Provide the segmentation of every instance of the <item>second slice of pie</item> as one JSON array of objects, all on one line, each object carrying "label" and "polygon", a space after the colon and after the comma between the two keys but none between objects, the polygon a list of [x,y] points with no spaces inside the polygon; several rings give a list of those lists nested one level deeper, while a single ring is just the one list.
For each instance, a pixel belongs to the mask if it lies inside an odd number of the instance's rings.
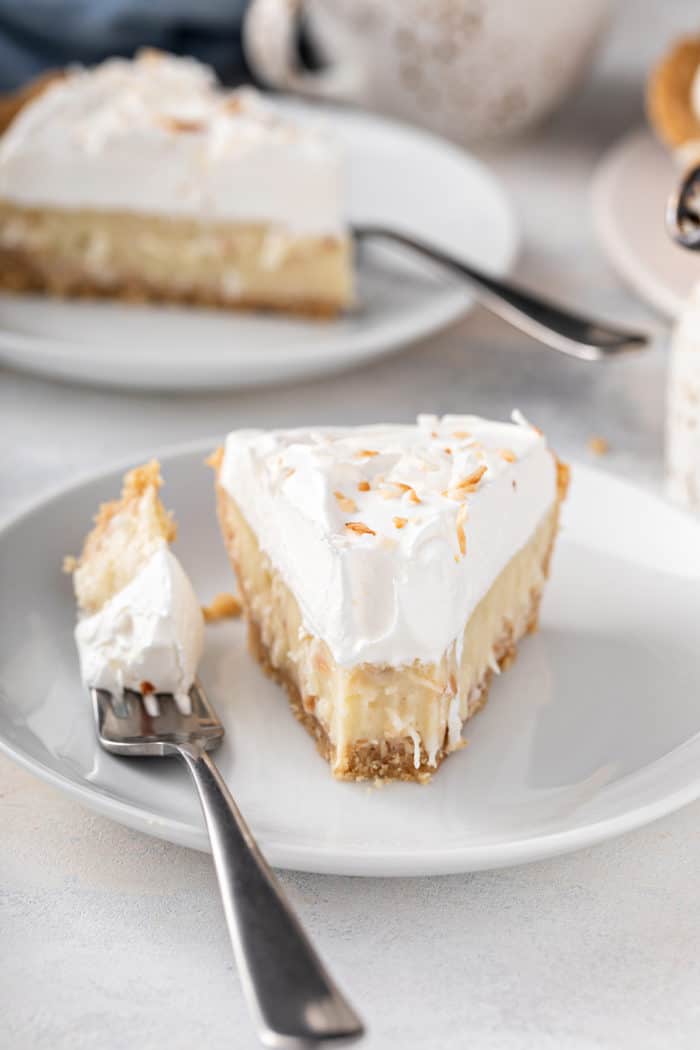
[{"label": "second slice of pie", "polygon": [[426,779],[448,753],[461,747],[463,723],[484,704],[492,675],[513,661],[517,640],[535,628],[568,474],[549,449],[542,434],[525,422],[497,423],[472,416],[420,417],[416,425],[231,432],[216,467],[219,513],[227,551],[236,569],[255,656],[286,686],[295,715],[311,731],[337,778]]},{"label": "second slice of pie", "polygon": [[113,58],[91,69],[72,68],[28,93],[0,141],[0,288],[72,296],[106,296],[242,308],[261,308],[332,317],[352,302],[351,242],[343,219],[343,159],[338,145],[310,121],[295,121],[251,89],[225,90],[217,82],[212,70],[194,60],[144,50],[132,60]]}]

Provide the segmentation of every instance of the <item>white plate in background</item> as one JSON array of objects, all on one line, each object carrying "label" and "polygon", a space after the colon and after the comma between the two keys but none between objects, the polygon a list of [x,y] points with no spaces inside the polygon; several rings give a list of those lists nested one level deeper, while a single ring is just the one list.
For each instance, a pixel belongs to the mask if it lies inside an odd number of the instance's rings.
[{"label": "white plate in background", "polygon": [[[308,735],[292,716],[282,691],[261,672],[247,651],[243,623],[209,625],[201,676],[228,732],[216,760],[272,864],[282,867],[356,875],[427,875],[505,866],[575,850],[645,824],[700,796],[700,527],[689,517],[633,487],[586,468],[577,467],[537,634],[523,641],[516,665],[494,682],[487,708],[467,724],[468,747],[448,757],[430,785],[390,784],[379,790],[369,785],[335,782]],[[30,770],[93,809],[141,831],[199,849],[208,846],[196,797],[186,771],[173,760],[120,760],[97,747],[88,697],[80,682],[72,635],[75,613],[70,580],[60,572],[63,554],[77,552],[97,504],[118,492],[120,470],[63,490],[39,503],[0,532],[0,748]],[[233,584],[215,521],[211,472],[202,465],[204,444],[164,455],[165,498],[180,520],[177,548],[203,601]]]},{"label": "white plate in background", "polygon": [[700,254],[681,248],[670,239],[665,227],[665,211],[669,195],[678,183],[680,171],[673,163],[670,155],[648,131],[638,131],[624,138],[604,155],[594,177],[592,201],[594,219],[599,238],[610,262],[621,277],[650,305],[672,320],[678,317],[693,285],[700,280]]},{"label": "white plate in background", "polygon": [[[166,306],[53,300],[39,296],[0,295],[0,362],[31,371],[80,382],[123,387],[186,390],[273,384],[347,369],[434,333],[462,315],[474,301],[468,292],[401,249],[367,248],[357,260],[358,305],[336,321],[303,320],[279,316]],[[302,120],[327,123],[343,147],[347,160],[350,219],[378,221],[419,235],[497,275],[508,272],[518,245],[512,210],[499,183],[486,167],[466,152],[427,133],[374,116],[341,108],[314,109],[295,102],[283,104]]]}]

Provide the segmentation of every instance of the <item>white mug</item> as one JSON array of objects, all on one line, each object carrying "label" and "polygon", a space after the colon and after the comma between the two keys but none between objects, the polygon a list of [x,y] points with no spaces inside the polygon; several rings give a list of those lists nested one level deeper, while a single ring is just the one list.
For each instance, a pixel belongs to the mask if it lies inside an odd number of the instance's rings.
[{"label": "white mug", "polygon": [[[349,102],[424,125],[455,140],[464,141],[510,132],[525,126],[554,108],[574,85],[586,67],[607,20],[612,0],[251,0],[243,25],[245,56],[257,78],[269,86],[315,98]],[[302,14],[307,32],[327,64],[319,73],[302,69],[298,59],[297,26]]]}]

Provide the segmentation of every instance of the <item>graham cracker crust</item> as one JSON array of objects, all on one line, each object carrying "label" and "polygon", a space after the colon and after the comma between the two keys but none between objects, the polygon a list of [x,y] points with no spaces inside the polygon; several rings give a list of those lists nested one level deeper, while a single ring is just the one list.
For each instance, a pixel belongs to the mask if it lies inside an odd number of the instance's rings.
[{"label": "graham cracker crust", "polygon": [[338,317],[344,309],[344,305],[312,298],[291,298],[272,301],[254,296],[228,297],[221,293],[183,290],[152,284],[136,276],[116,283],[105,284],[88,278],[83,274],[62,273],[60,277],[47,273],[30,253],[17,249],[0,248],[0,290],[18,294],[39,293],[56,298],[90,300],[113,300],[129,303],[148,303],[182,305],[242,312],[252,311],[289,314],[310,319],[326,320]]}]

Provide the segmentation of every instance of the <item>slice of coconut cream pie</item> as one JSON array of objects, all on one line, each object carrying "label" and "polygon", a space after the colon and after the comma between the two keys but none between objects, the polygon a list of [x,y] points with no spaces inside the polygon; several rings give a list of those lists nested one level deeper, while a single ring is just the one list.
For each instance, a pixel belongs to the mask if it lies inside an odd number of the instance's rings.
[{"label": "slice of coconut cream pie", "polygon": [[426,779],[448,753],[462,746],[462,724],[484,704],[492,675],[513,661],[517,640],[534,629],[567,484],[567,470],[550,451],[542,434],[518,416],[513,424],[491,422],[472,416],[420,417],[415,425],[232,432],[215,460],[220,520],[228,553],[236,571],[255,655],[287,688],[295,715],[310,730],[338,778]]},{"label": "slice of coconut cream pie", "polygon": [[0,141],[0,286],[16,290],[40,290],[65,295],[100,295],[244,307],[260,307],[316,314],[334,314],[349,304],[352,294],[350,243],[342,218],[342,160],[337,147],[317,128],[299,125],[267,104],[252,89],[225,91],[217,83],[213,71],[193,60],[147,51],[132,60],[111,59],[91,70],[70,69],[27,97]]},{"label": "slice of coconut cream pie", "polygon": [[81,614],[75,633],[83,679],[89,687],[101,688],[119,696],[125,688],[142,693],[147,707],[155,703],[154,692],[171,693],[184,711],[189,707],[189,693],[203,648],[203,614],[189,579],[169,546],[175,536],[175,525],[157,496],[161,481],[158,462],[153,461],[126,474],[121,499],[102,505],[79,559],[67,559],[67,569],[72,572],[76,596]]}]

